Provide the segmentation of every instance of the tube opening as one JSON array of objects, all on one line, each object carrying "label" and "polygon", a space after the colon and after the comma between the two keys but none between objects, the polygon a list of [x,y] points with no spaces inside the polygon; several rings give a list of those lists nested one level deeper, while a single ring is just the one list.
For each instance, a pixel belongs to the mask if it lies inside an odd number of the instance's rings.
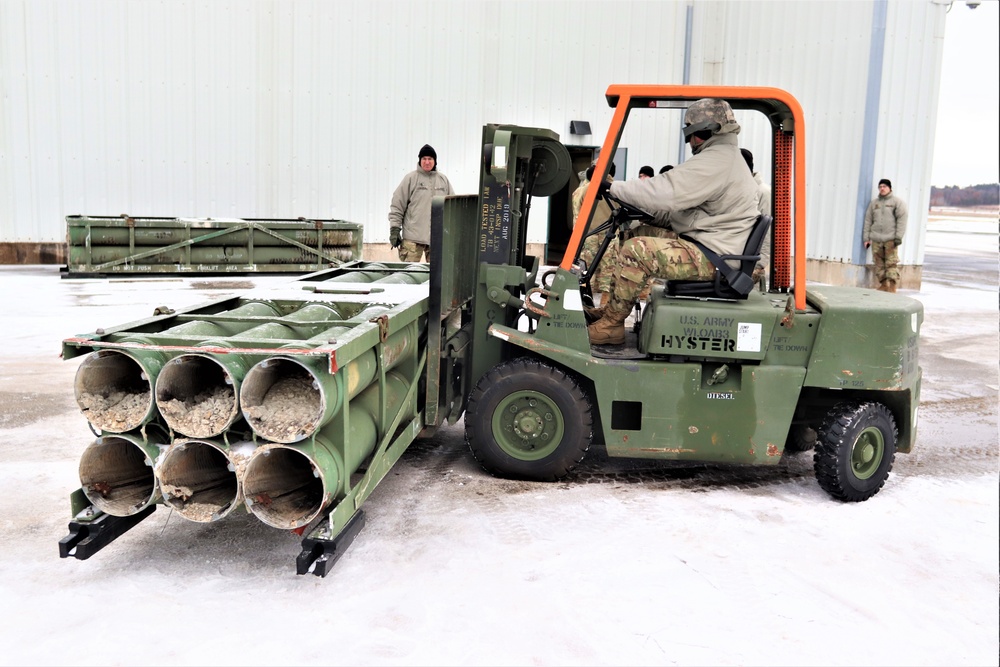
[{"label": "tube opening", "polygon": [[249,460],[243,480],[243,488],[249,510],[261,521],[273,527],[285,529],[293,529],[306,525],[314,519],[324,507],[324,485],[322,474],[307,455],[294,449],[276,446],[258,452]]},{"label": "tube opening", "polygon": [[155,398],[157,407],[162,417],[172,429],[190,437],[213,437],[220,434],[228,428],[239,414],[234,379],[224,366],[212,358],[202,355],[188,354],[174,358],[163,367],[155,382]]},{"label": "tube opening", "polygon": [[212,443],[197,441],[176,442],[163,456],[158,468],[159,483],[165,504],[173,508],[184,518],[192,521],[205,523],[219,520],[227,515],[240,503],[240,489],[237,477],[225,452]]},{"label": "tube opening", "polygon": [[110,515],[122,517],[133,515],[157,500],[159,493],[151,461],[140,446],[124,438],[112,436],[99,438],[85,449],[80,459],[79,474],[83,492],[95,508]]},{"label": "tube opening", "polygon": [[152,394],[148,374],[136,359],[126,354],[111,350],[101,350],[90,355],[80,364],[75,379],[75,393],[77,402],[84,416],[96,429],[117,433],[122,433],[135,429],[144,423],[152,408]]},{"label": "tube opening", "polygon": [[273,358],[257,364],[245,376],[240,392],[240,401],[245,418],[253,430],[262,438],[281,443],[291,443],[304,439],[316,431],[324,412],[325,400],[318,381],[310,371],[299,363],[287,359]]}]

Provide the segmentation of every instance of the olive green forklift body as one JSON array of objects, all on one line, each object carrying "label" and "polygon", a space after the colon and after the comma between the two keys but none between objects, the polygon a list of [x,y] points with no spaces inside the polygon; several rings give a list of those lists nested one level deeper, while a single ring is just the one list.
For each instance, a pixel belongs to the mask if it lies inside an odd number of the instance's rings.
[{"label": "olive green forklift body", "polygon": [[[610,456],[765,464],[778,462],[795,427],[817,427],[831,408],[845,401],[877,400],[890,408],[899,431],[898,451],[910,451],[914,437],[920,381],[916,347],[922,316],[922,304],[910,298],[859,289],[805,285],[805,153],[803,114],[796,100],[785,91],[769,88],[662,86],[611,86],[606,95],[615,112],[562,264],[532,285],[537,265],[524,255],[524,235],[529,199],[524,184],[532,170],[553,171],[562,167],[554,149],[538,150],[537,144],[552,145],[553,135],[534,133],[517,154],[528,161],[507,167],[505,185],[491,176],[491,131],[484,132],[484,171],[477,212],[480,236],[473,265],[466,263],[461,252],[447,245],[435,254],[452,258],[444,272],[475,273],[475,289],[470,287],[468,324],[461,337],[467,354],[447,364],[463,370],[443,373],[454,386],[453,395],[468,395],[489,370],[519,357],[538,359],[584,382],[594,408],[595,440],[603,441]],[[623,351],[590,347],[584,310],[589,297],[578,255],[598,197],[600,175],[607,172],[627,118],[633,110],[682,108],[702,97],[721,97],[737,109],[763,112],[771,122],[774,142],[774,220],[770,290],[752,293],[744,300],[666,296],[662,284],[652,291],[635,335],[630,335]],[[457,212],[457,202],[441,202],[437,210],[442,242],[448,242],[447,228],[473,224]],[[512,452],[530,439],[515,422],[516,438],[494,430],[496,440]],[[520,130],[506,126],[504,139],[516,138]],[[455,419],[464,411],[452,403],[448,411]],[[446,346],[451,356],[463,345]],[[496,429],[513,427],[499,420]]]},{"label": "olive green forklift body", "polygon": [[[165,503],[192,522],[214,523],[242,504],[262,522],[305,535],[296,571],[324,575],[363,524],[361,506],[414,439],[465,415],[466,438],[476,459],[491,473],[537,480],[558,480],[581,461],[593,439],[604,443],[609,456],[745,464],[776,464],[805,429],[815,430],[815,470],[820,485],[840,501],[864,501],[883,487],[896,452],[913,449],[921,378],[917,352],[923,306],[905,295],[805,284],[805,169],[802,112],[794,98],[778,89],[693,86],[612,86],[606,95],[615,112],[562,264],[540,275],[539,259],[525,253],[532,197],[553,195],[567,184],[572,161],[556,133],[543,129],[490,124],[483,128],[480,193],[436,198],[432,203],[432,265],[348,262],[287,284],[185,309],[156,308],[151,318],[64,340],[63,357],[85,356],[75,382],[77,401],[98,438],[85,451],[80,464],[81,490],[70,496],[74,517],[59,553],[85,560]],[[634,333],[618,348],[590,345],[584,308],[589,304],[589,269],[577,260],[604,175],[631,109],[679,109],[701,97],[724,97],[737,109],[761,111],[771,121],[774,134],[774,223],[770,288],[742,299],[670,296],[662,284],[653,286]],[[204,415],[205,399],[224,396],[225,414]],[[614,215],[611,222],[624,233],[630,222]]]}]

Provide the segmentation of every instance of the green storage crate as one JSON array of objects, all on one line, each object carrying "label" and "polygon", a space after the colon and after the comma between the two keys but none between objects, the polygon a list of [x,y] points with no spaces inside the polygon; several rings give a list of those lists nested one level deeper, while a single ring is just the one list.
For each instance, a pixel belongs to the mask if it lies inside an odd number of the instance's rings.
[{"label": "green storage crate", "polygon": [[190,274],[305,273],[336,266],[344,262],[360,260],[363,249],[363,225],[340,220],[296,219],[234,219],[67,215],[67,262],[63,277],[87,277],[123,274]]}]

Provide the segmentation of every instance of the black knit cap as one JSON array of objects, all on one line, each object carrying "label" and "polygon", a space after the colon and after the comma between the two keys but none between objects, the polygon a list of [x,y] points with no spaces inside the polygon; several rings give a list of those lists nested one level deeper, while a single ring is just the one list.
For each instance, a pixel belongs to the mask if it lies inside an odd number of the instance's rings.
[{"label": "black knit cap", "polygon": [[432,157],[437,162],[437,156],[436,152],[433,147],[426,143],[420,150],[418,154],[418,158],[428,157],[426,156]]},{"label": "black knit cap", "polygon": [[891,190],[892,189],[892,185],[890,180],[884,178],[879,180],[878,185],[880,186],[884,184],[885,185]]}]

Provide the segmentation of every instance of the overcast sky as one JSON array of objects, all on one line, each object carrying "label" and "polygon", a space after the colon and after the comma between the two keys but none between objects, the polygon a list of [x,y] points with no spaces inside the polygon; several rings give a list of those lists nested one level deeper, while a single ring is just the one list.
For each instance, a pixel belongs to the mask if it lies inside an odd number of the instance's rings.
[{"label": "overcast sky", "polygon": [[964,186],[997,182],[1000,178],[1000,101],[1000,1],[990,0],[971,10],[964,1],[955,1],[947,15],[945,34],[938,120],[931,184],[940,187],[951,185]]}]

